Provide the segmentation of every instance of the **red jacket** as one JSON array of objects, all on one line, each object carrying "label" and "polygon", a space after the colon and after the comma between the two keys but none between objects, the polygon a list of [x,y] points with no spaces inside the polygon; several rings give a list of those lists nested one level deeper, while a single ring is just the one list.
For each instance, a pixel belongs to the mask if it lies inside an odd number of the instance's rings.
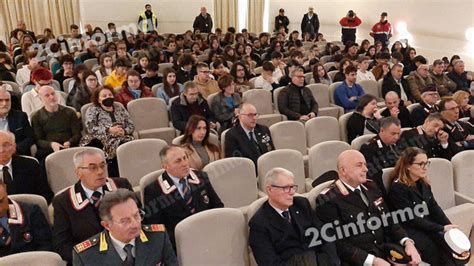
[{"label": "red jacket", "polygon": [[354,29],[362,23],[362,21],[357,16],[350,20],[346,17],[343,17],[339,22],[342,27],[342,28],[353,29]]},{"label": "red jacket", "polygon": [[373,38],[375,34],[385,34],[390,37],[392,34],[392,28],[390,23],[388,22],[384,23],[378,22],[372,28],[370,34]]},{"label": "red jacket", "polygon": [[[115,96],[116,101],[117,101],[123,104],[125,108],[126,107],[127,107],[128,102],[134,100],[132,93],[130,92],[128,88],[126,88],[122,87],[122,90],[117,94]],[[140,98],[153,97],[154,97],[153,93],[152,92],[148,87],[144,87],[142,90],[142,92]]]}]

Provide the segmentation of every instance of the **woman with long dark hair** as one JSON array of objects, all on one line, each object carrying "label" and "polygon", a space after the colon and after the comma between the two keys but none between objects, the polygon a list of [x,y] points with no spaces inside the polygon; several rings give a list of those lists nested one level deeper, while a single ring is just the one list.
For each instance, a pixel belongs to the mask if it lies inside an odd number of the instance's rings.
[{"label": "woman with long dark hair", "polygon": [[366,94],[361,96],[359,100],[359,104],[353,113],[349,118],[347,124],[348,142],[351,143],[356,137],[371,133],[374,134],[378,134],[380,129],[378,120],[381,119],[381,115],[377,107],[377,99],[374,95]]},{"label": "woman with long dark hair", "polygon": [[406,210],[407,208],[413,210],[418,206],[422,206],[427,209],[427,214],[420,217],[417,216],[402,223],[402,227],[406,230],[408,237],[414,241],[423,261],[433,265],[465,265],[454,258],[446,246],[445,241],[443,237],[446,232],[458,226],[453,225],[436,201],[432,191],[430,181],[427,175],[430,162],[424,150],[418,148],[410,147],[405,150],[399,158],[391,175],[391,187],[388,194],[388,198],[394,210]]},{"label": "woman with long dark hair", "polygon": [[156,92],[156,97],[163,99],[168,105],[170,104],[169,100],[174,97],[179,95],[180,93],[184,91],[184,89],[183,85],[177,82],[176,79],[176,71],[172,68],[168,68],[163,71],[163,83],[159,84],[157,89]]},{"label": "woman with long dark hair", "polygon": [[189,162],[189,166],[197,170],[202,170],[203,167],[209,163],[220,159],[220,152],[219,147],[209,142],[209,137],[210,131],[209,125],[205,118],[201,116],[196,115],[192,115],[189,119],[186,125],[185,131],[180,143],[183,147],[188,157]]}]

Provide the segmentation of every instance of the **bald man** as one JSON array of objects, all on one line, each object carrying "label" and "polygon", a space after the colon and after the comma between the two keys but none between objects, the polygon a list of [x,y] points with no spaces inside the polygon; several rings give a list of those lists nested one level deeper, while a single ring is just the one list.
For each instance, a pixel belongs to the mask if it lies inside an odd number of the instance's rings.
[{"label": "bald man", "polygon": [[213,25],[213,22],[211,16],[207,12],[207,8],[205,7],[201,7],[200,12],[200,13],[195,19],[193,25],[194,32],[198,31],[202,33],[211,33]]},{"label": "bald man", "polygon": [[404,103],[400,99],[398,95],[395,91],[389,91],[389,92],[385,94],[385,103],[386,107],[382,113],[380,114],[384,117],[388,117],[391,116],[399,119],[401,124],[402,129],[403,128],[408,127],[412,127],[412,124],[410,118],[410,114],[409,110],[405,107]]},{"label": "bald man", "polygon": [[[406,233],[398,224],[394,224],[391,218],[385,218],[386,223],[380,223],[376,226],[375,220],[384,221],[382,217],[389,211],[380,191],[375,183],[367,179],[368,170],[364,156],[357,150],[347,150],[340,154],[338,161],[338,169],[339,179],[321,193],[316,200],[317,205],[316,212],[319,218],[324,222],[332,224],[328,231],[322,231],[320,235],[324,238],[331,236],[335,238],[338,255],[345,263],[352,265],[391,265],[386,261],[387,255],[383,245],[388,243],[392,244],[396,243],[403,246],[410,263],[419,264],[421,260],[412,240],[408,238]],[[355,230],[346,230],[353,233],[335,233],[347,224],[357,225]]]}]

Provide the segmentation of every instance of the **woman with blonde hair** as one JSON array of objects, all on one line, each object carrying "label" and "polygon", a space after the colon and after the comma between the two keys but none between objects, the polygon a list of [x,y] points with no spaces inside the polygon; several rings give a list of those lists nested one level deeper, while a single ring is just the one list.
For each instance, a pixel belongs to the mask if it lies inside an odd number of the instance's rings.
[{"label": "woman with blonde hair", "polygon": [[463,118],[467,117],[471,118],[471,107],[472,107],[469,103],[470,92],[469,94],[468,92],[461,90],[460,90],[453,94],[453,100],[458,104],[459,108],[459,118]]},{"label": "woman with blonde hair", "polygon": [[[430,181],[427,175],[430,162],[424,150],[418,148],[410,147],[405,150],[399,158],[390,177],[392,181],[388,196],[391,207],[395,210],[406,212],[409,208],[415,215],[406,221],[402,221],[402,227],[406,230],[408,237],[414,241],[423,261],[433,265],[456,265],[460,262],[455,260],[447,248],[443,236],[447,231],[458,226],[452,224],[436,201],[431,188]],[[416,209],[421,210],[424,214],[416,217]]]}]

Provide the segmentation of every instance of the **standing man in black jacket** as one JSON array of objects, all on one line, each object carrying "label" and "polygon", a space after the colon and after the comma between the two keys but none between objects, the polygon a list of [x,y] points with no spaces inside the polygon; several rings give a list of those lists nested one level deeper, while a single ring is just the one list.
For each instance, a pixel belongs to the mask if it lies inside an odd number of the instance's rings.
[{"label": "standing man in black jacket", "polygon": [[319,29],[320,25],[318,16],[315,12],[314,14],[314,9],[313,7],[309,7],[308,11],[310,11],[304,15],[302,20],[301,25],[302,36],[304,37],[305,33],[309,33],[311,35],[311,39],[315,39],[319,33]]},{"label": "standing man in black jacket", "polygon": [[207,11],[206,7],[201,7],[200,12],[200,13],[195,19],[193,25],[194,33],[198,30],[202,33],[211,33],[213,25],[213,22],[211,16],[207,12]]},{"label": "standing man in black jacket", "polygon": [[288,33],[289,20],[287,16],[284,15],[284,11],[285,12],[283,8],[280,8],[279,13],[279,15],[275,17],[275,27],[274,31],[277,32],[279,31],[280,27],[284,27],[285,28],[285,32]]}]

